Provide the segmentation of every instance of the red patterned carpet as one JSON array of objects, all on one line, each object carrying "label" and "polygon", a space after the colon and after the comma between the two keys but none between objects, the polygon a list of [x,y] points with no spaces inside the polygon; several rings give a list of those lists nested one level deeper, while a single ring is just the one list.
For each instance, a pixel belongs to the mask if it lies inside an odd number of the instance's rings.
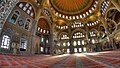
[{"label": "red patterned carpet", "polygon": [[110,51],[102,52],[90,53],[74,54],[67,54],[55,56],[46,55],[42,55],[22,56],[6,55],[0,54],[0,68],[120,68],[120,50],[115,50],[117,51]]}]

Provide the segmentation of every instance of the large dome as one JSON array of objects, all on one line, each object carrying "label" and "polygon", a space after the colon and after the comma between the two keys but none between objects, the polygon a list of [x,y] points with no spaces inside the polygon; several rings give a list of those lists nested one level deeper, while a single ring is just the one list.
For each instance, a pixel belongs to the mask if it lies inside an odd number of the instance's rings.
[{"label": "large dome", "polygon": [[86,10],[92,5],[93,1],[94,0],[50,0],[50,2],[53,8],[57,11],[64,14],[68,14],[73,15],[74,14],[78,14],[85,11]]}]

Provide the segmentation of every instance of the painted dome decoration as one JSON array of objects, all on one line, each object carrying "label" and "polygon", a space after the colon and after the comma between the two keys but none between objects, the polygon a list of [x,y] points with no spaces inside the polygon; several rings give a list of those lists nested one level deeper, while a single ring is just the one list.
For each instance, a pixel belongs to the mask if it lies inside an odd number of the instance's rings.
[{"label": "painted dome decoration", "polygon": [[50,0],[50,2],[53,8],[57,11],[61,13],[66,14],[72,15],[81,13],[85,11],[89,8],[90,8],[94,1],[92,0]]}]

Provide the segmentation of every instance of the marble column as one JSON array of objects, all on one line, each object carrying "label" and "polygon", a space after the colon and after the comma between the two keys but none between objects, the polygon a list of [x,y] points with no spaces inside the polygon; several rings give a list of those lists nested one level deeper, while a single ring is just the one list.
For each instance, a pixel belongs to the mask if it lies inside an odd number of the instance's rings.
[{"label": "marble column", "polygon": [[55,46],[54,41],[54,37],[53,39],[54,35],[53,33],[54,31],[54,24],[50,25],[52,26],[50,30],[50,54],[53,55],[54,55],[54,48]]},{"label": "marble column", "polygon": [[71,32],[72,34],[71,27],[69,24],[68,29],[68,33],[70,46],[69,45],[70,53],[71,54],[75,53],[74,52],[73,42]]},{"label": "marble column", "polygon": [[84,25],[86,26],[86,35],[87,47],[87,52],[91,52],[90,51],[92,48],[91,49],[92,45],[90,45],[90,40],[89,35],[90,37],[89,28],[87,26],[86,22]]}]

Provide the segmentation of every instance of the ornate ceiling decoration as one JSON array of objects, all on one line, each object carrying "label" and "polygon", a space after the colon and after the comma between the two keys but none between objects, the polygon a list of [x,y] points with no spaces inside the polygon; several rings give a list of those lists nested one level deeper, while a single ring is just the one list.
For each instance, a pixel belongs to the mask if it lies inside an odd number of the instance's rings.
[{"label": "ornate ceiling decoration", "polygon": [[66,25],[64,20],[60,19],[59,19],[55,21],[56,24],[60,26],[65,26]]},{"label": "ornate ceiling decoration", "polygon": [[79,14],[85,11],[89,8],[90,8],[94,1],[95,0],[50,0],[50,2],[53,8],[57,11],[61,13],[66,14],[72,15]]},{"label": "ornate ceiling decoration", "polygon": [[38,23],[38,27],[42,28],[43,29],[49,30],[50,28],[47,20],[43,18],[40,18]]}]

